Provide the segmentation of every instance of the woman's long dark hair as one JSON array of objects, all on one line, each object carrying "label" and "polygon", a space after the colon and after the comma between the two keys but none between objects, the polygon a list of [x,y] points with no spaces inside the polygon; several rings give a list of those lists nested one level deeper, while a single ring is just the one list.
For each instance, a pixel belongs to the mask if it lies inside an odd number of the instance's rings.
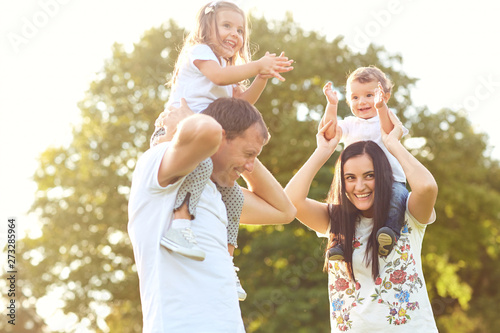
[{"label": "woman's long dark hair", "polygon": [[[342,244],[345,260],[351,280],[355,281],[354,273],[352,265],[353,241],[355,233],[356,223],[362,213],[351,202],[347,197],[345,188],[344,171],[344,165],[351,158],[367,154],[371,159],[373,163],[375,179],[375,194],[373,206],[374,210],[373,220],[374,226],[369,238],[364,260],[367,266],[372,264],[372,274],[374,281],[379,274],[378,246],[376,238],[376,234],[379,229],[384,226],[387,219],[392,191],[393,176],[392,169],[384,152],[374,141],[361,141],[350,145],[342,152],[336,164],[334,178],[327,199],[329,206],[330,230],[330,241],[328,246]],[[326,258],[325,268],[327,268],[328,258]]]}]

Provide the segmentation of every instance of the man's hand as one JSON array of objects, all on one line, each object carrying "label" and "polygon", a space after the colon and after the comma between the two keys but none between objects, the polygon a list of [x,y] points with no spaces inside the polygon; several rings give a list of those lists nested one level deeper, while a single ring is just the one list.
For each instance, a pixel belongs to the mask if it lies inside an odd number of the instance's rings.
[{"label": "man's hand", "polygon": [[[179,108],[171,106],[160,114],[155,122],[155,128],[164,128],[164,133],[158,136],[154,139],[153,144],[154,145],[164,142],[171,141],[177,129],[177,125],[184,119],[194,114],[192,110],[188,107],[187,103],[183,97],[180,102],[181,106]],[[156,132],[159,130],[155,130],[155,134]]]}]

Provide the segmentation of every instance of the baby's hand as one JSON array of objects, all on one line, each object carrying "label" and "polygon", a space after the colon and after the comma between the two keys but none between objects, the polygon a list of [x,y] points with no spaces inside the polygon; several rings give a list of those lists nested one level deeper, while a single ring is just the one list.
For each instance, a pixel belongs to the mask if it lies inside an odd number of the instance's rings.
[{"label": "baby's hand", "polygon": [[333,86],[332,82],[329,82],[324,86],[323,91],[323,92],[326,97],[328,103],[333,105],[337,105],[338,103],[338,99],[337,92],[333,90]]},{"label": "baby's hand", "polygon": [[276,57],[276,54],[271,54],[268,52],[266,52],[265,56],[258,60],[260,67],[259,74],[264,78],[275,77],[281,81],[286,81],[279,73],[288,72],[294,69],[291,65],[293,61],[284,56],[284,52],[281,53],[279,57]]},{"label": "baby's hand", "polygon": [[384,100],[385,95],[384,90],[380,82],[378,82],[378,87],[375,91],[375,100],[374,98],[375,106],[378,110],[379,109],[385,106],[385,98]]}]

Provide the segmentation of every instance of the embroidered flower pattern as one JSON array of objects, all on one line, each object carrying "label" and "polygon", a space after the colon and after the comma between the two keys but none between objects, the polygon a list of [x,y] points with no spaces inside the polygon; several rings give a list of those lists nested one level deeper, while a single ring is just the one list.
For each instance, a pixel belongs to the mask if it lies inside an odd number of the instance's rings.
[{"label": "embroidered flower pattern", "polygon": [[418,302],[410,302],[413,294],[423,287],[423,283],[416,270],[416,263],[413,257],[408,237],[412,230],[405,223],[400,239],[394,248],[395,254],[385,264],[383,268],[383,272],[384,279],[378,277],[376,281],[375,293],[371,295],[373,301],[388,307],[388,314],[386,317],[389,323],[393,325],[402,325],[408,323],[411,319],[411,312],[419,308]]},{"label": "embroidered flower pattern", "polygon": [[[361,286],[359,282],[351,282],[345,269],[341,269],[338,261],[329,264],[329,273],[334,275],[333,284],[332,282],[329,286],[330,293],[329,294],[332,310],[332,317],[337,326],[338,330],[342,331],[346,331],[352,327],[352,321],[349,314],[352,309],[363,302],[364,298],[360,298],[360,292]],[[353,241],[353,245],[354,249],[358,248],[362,245],[356,237]]]},{"label": "embroidered flower pattern", "polygon": [[[371,301],[387,308],[387,320],[390,325],[403,325],[409,322],[413,311],[420,309],[418,302],[412,300],[412,296],[423,287],[423,283],[417,272],[416,262],[411,251],[411,247],[408,236],[413,232],[406,221],[401,233],[401,237],[393,249],[394,253],[388,257],[380,260],[382,274],[375,281],[375,289],[371,297]],[[358,281],[354,282],[350,281],[345,267],[340,262],[334,262],[329,264],[330,283],[329,288],[329,294],[332,312],[332,325],[336,324],[337,330],[342,331],[347,331],[352,328],[352,321],[349,313],[359,304],[364,304],[365,298],[360,296],[361,285]],[[353,249],[359,248],[362,244],[359,238],[353,238]]]}]

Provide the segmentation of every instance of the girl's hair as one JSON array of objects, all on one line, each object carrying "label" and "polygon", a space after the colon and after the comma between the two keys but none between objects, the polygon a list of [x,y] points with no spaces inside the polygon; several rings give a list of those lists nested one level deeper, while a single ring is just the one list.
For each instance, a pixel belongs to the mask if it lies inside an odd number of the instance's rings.
[{"label": "girl's hair", "polygon": [[[372,264],[372,274],[374,281],[379,274],[378,245],[377,246],[376,234],[379,229],[384,226],[387,219],[392,191],[393,176],[391,167],[385,154],[379,146],[372,141],[361,141],[349,145],[341,154],[336,164],[335,173],[329,193],[327,198],[330,223],[330,238],[329,245],[342,244],[345,259],[350,277],[354,282],[355,280],[352,264],[353,244],[356,227],[356,223],[359,219],[362,212],[355,207],[348,198],[346,194],[344,175],[344,165],[351,158],[359,156],[366,155],[372,160],[375,179],[373,229],[369,237],[364,260],[367,266]],[[325,267],[325,271],[328,267],[328,258],[326,258]]]},{"label": "girl's hair", "polygon": [[[378,68],[374,66],[370,66],[368,67],[362,67],[358,68],[349,75],[347,79],[346,85],[346,89],[349,90],[349,84],[354,81],[362,83],[376,82],[380,82],[382,86],[385,93],[391,93],[392,87],[394,86],[390,79],[388,79],[386,75]],[[349,104],[349,97],[347,101]]]},{"label": "girl's hair", "polygon": [[227,1],[213,1],[203,6],[198,12],[196,17],[195,26],[186,38],[177,60],[172,78],[168,83],[172,86],[176,85],[176,81],[180,67],[190,48],[195,45],[200,44],[204,44],[209,46],[218,58],[221,56],[217,53],[216,47],[213,43],[214,38],[220,43],[222,43],[217,26],[217,13],[221,11],[228,10],[234,11],[242,15],[244,21],[243,44],[239,52],[232,57],[226,60],[228,66],[248,63],[251,58],[249,43],[249,32],[247,19],[245,13],[234,3]]}]

